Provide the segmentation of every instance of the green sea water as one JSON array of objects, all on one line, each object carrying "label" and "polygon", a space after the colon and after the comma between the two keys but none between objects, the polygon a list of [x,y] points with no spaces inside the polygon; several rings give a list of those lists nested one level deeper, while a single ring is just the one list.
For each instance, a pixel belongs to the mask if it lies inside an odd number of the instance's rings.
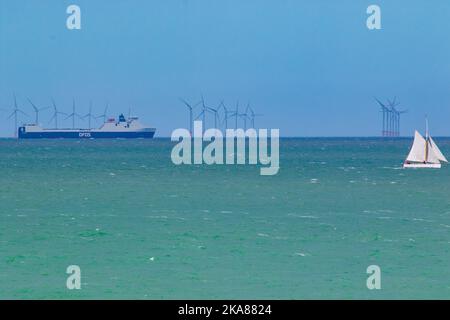
[{"label": "green sea water", "polygon": [[[274,176],[260,176],[258,167],[225,165],[175,166],[170,160],[171,142],[165,139],[125,141],[121,140],[47,141],[30,141],[0,140],[0,299],[110,299],[115,298],[138,299],[381,299],[411,299],[450,298],[450,165],[438,170],[405,170],[400,168],[411,144],[411,139],[336,139],[282,139],[280,143],[280,172]],[[81,267],[82,290],[68,290],[66,269],[70,264]],[[381,267],[381,290],[368,290],[366,268],[374,264]],[[450,139],[436,139],[444,154],[450,155]]]}]

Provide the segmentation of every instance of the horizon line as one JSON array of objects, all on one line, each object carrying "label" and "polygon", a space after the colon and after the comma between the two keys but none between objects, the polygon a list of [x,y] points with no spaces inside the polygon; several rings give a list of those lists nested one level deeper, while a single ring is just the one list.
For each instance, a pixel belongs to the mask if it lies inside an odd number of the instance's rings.
[{"label": "horizon line", "polygon": [[[313,139],[334,138],[364,138],[393,140],[398,139],[407,139],[415,137],[412,135],[410,136],[400,136],[396,137],[382,136],[279,136],[280,139]],[[48,139],[42,138],[44,139],[36,139],[39,140],[129,140],[127,139],[104,139],[100,138],[94,139],[96,138],[90,139],[77,139],[69,138],[63,139],[65,138],[57,139]],[[171,139],[171,137],[169,136],[158,136],[151,139],[136,139],[138,140]],[[9,139],[24,140],[28,139],[18,139],[17,137],[9,136],[0,136],[0,139]],[[450,138],[450,135],[446,135],[440,136],[433,136],[436,138]],[[128,139],[131,140],[137,140],[135,139]]]}]

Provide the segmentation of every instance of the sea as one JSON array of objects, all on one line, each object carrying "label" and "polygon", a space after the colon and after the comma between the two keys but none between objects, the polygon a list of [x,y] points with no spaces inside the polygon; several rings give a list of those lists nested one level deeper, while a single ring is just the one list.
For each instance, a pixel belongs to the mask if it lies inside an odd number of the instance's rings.
[{"label": "sea", "polygon": [[[280,170],[276,176],[261,176],[257,165],[173,165],[170,155],[173,145],[170,139],[148,140],[49,140],[21,141],[0,138],[0,299],[450,299],[450,165],[444,165],[442,169],[402,169],[402,165],[413,139],[353,138],[284,138],[280,140]],[[69,290],[67,268],[74,265],[80,268],[81,289]],[[380,289],[369,289],[367,268],[373,265],[380,267]],[[450,155],[450,138],[435,138],[444,154]]]}]

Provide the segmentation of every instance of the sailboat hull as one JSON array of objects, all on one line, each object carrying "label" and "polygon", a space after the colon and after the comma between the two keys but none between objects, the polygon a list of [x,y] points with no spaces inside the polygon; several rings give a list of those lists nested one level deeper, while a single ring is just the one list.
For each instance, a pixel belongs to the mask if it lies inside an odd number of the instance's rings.
[{"label": "sailboat hull", "polygon": [[439,163],[404,163],[403,166],[403,168],[430,168],[439,169],[441,168],[441,164]]}]

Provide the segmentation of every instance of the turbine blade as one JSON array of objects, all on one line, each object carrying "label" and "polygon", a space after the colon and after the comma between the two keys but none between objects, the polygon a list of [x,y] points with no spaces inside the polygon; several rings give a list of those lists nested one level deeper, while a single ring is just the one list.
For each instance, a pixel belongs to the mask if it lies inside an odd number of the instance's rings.
[{"label": "turbine blade", "polygon": [[27,97],[27,99],[32,106],[35,111],[35,112],[39,112],[39,110],[31,100]]},{"label": "turbine blade", "polygon": [[29,115],[23,111],[19,109],[17,109],[17,112],[19,112],[28,117],[29,117]]},{"label": "turbine blade", "polygon": [[192,106],[185,100],[181,98],[178,99],[190,109],[192,110]]},{"label": "turbine blade", "polygon": [[379,103],[381,107],[386,108],[386,106],[379,100],[375,97],[373,98]]}]

